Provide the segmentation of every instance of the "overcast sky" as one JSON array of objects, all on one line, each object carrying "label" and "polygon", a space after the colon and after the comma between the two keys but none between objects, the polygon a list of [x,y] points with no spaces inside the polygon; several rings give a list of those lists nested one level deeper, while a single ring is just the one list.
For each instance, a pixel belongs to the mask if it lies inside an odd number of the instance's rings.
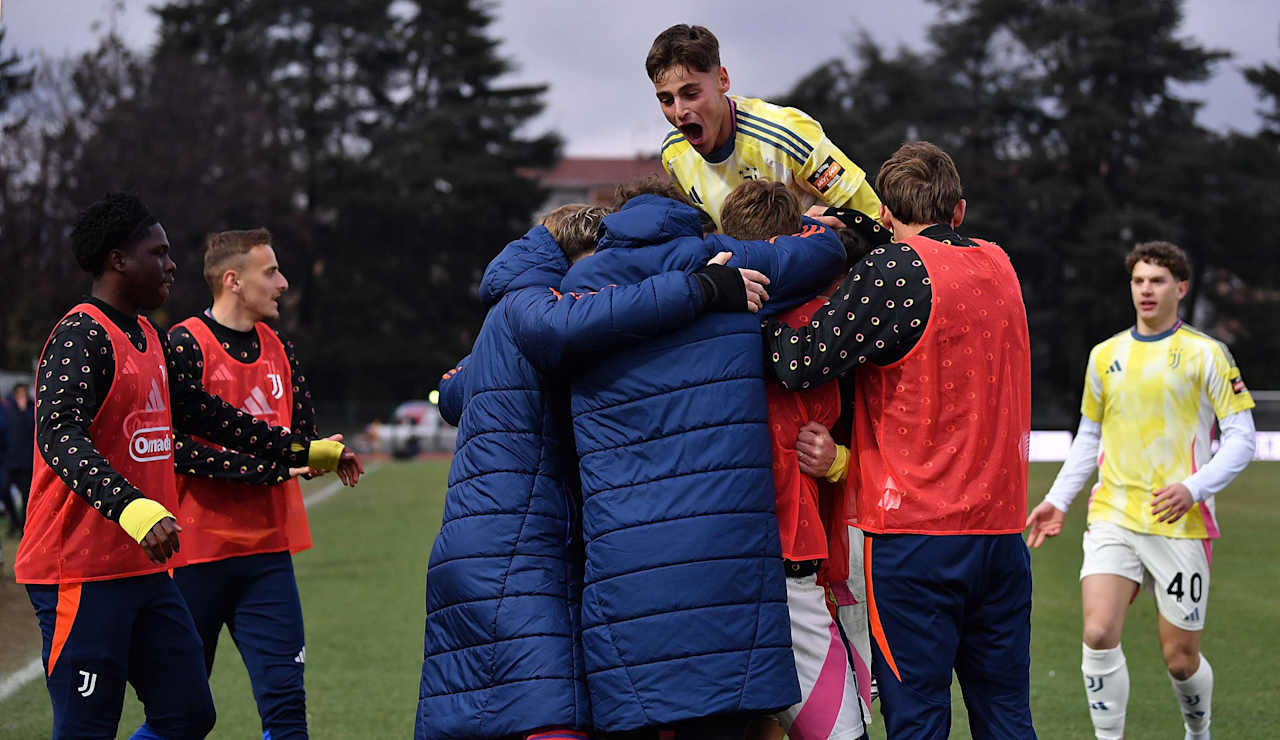
[{"label": "overcast sky", "polygon": [[[509,81],[549,83],[547,112],[534,124],[535,130],[556,129],[565,137],[567,154],[617,156],[655,150],[666,129],[642,63],[655,34],[679,22],[705,24],[717,34],[734,93],[765,97],[780,94],[823,60],[846,55],[850,39],[859,28],[868,28],[890,45],[923,46],[925,28],[935,16],[935,7],[923,0],[810,0],[794,6],[812,20],[802,24],[795,13],[779,16],[780,4],[755,0],[618,0],[504,0],[494,3],[496,20],[489,32],[501,41],[500,52],[519,67]],[[1280,3],[1275,0],[1188,0],[1182,32],[1203,44],[1233,52],[1234,58],[1219,65],[1212,80],[1183,92],[1206,101],[1200,120],[1211,128],[1253,131],[1258,127],[1257,101],[1239,70],[1263,61],[1280,64]],[[6,47],[57,55],[89,49],[96,39],[95,23],[103,23],[109,6],[121,0],[0,0]],[[146,8],[154,0],[123,0],[125,9],[117,21],[122,35],[133,45],[144,49],[153,42],[156,23]]]}]

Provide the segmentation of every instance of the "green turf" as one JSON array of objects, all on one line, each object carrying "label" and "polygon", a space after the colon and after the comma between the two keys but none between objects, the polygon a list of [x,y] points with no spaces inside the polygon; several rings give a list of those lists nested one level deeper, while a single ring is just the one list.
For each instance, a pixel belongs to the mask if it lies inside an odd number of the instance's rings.
[{"label": "green turf", "polygon": [[[383,465],[360,485],[314,507],[310,515],[316,547],[295,558],[308,635],[306,678],[311,735],[317,738],[401,738],[411,735],[422,646],[423,578],[431,540],[439,526],[446,462]],[[1273,534],[1280,529],[1280,507],[1274,504],[1280,463],[1255,463],[1219,498],[1219,517],[1226,536],[1217,544],[1204,650],[1215,669],[1214,730],[1218,738],[1280,738],[1280,710],[1273,670],[1280,637],[1272,628],[1280,603],[1274,584],[1280,574],[1280,546]],[[1080,610],[1078,576],[1084,509],[1082,499],[1070,514],[1064,534],[1032,555],[1035,578],[1031,683],[1033,711],[1041,738],[1091,738],[1080,673]],[[1128,716],[1128,739],[1181,738],[1182,730],[1155,636],[1155,611],[1149,595],[1142,594],[1130,612],[1124,641],[1132,685]],[[257,717],[246,675],[228,635],[224,631],[212,682],[219,718],[212,738],[260,738]],[[44,684],[37,680],[0,705],[0,738],[19,740],[49,737],[50,711]],[[1037,503],[1058,466],[1041,464],[1032,466],[1032,500]],[[141,721],[141,709],[130,691],[119,737],[127,737]],[[956,691],[952,737],[969,738],[963,707]],[[871,737],[884,738],[883,729],[876,725]],[[308,483],[311,491],[328,482]]]}]

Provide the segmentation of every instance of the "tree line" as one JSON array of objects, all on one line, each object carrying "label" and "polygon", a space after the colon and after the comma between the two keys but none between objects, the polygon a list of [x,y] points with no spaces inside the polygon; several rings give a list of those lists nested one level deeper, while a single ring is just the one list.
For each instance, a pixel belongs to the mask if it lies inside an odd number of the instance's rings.
[{"label": "tree line", "polygon": [[[158,5],[158,40],[148,52],[133,51],[108,29],[94,50],[71,59],[20,59],[0,40],[0,254],[9,278],[0,314],[0,367],[29,367],[52,324],[87,285],[69,256],[68,229],[77,209],[112,189],[133,189],[160,215],[174,246],[180,281],[159,322],[177,320],[208,305],[200,271],[200,241],[208,231],[266,225],[274,232],[283,269],[291,281],[282,328],[296,340],[318,397],[390,400],[420,395],[469,348],[485,313],[475,291],[482,269],[505,242],[524,231],[545,193],[522,172],[553,165],[561,149],[557,135],[527,136],[521,126],[541,112],[545,85],[503,86],[498,79],[512,66],[486,31],[493,18],[486,3],[472,0],[172,0]],[[1269,324],[1280,304],[1279,238],[1266,228],[1280,217],[1280,69],[1268,64],[1242,70],[1257,94],[1264,125],[1257,133],[1217,133],[1196,124],[1198,102],[1182,91],[1230,58],[1179,34],[1182,0],[934,0],[941,10],[923,49],[888,49],[865,31],[842,56],[820,63],[779,100],[809,112],[870,175],[904,139],[929,138],[953,153],[965,183],[970,231],[1003,244],[1021,275],[1031,325],[1036,425],[1073,424],[1088,347],[1133,322],[1121,257],[1137,241],[1166,238],[1187,248],[1197,269],[1186,316],[1229,344],[1252,387],[1280,387],[1279,339]]]}]

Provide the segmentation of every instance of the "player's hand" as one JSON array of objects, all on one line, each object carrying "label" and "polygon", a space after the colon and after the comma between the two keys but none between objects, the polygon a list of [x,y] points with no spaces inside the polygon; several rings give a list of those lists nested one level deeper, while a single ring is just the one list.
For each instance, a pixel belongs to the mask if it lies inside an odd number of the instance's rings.
[{"label": "player's hand", "polygon": [[829,207],[820,203],[809,207],[804,216],[806,216],[835,229],[840,229],[848,227],[841,220],[833,216],[824,215]]},{"label": "player's hand", "polygon": [[182,529],[173,517],[164,517],[154,525],[140,543],[150,560],[160,565],[180,550],[178,534]]},{"label": "player's hand", "polygon": [[[770,282],[767,276],[755,270],[739,268],[739,274],[743,281],[746,294],[747,310],[753,313],[758,312],[769,297],[765,287]],[[725,265],[733,256],[731,252],[723,251],[716,254],[707,264]]]},{"label": "player's hand", "polygon": [[1176,483],[1155,491],[1150,506],[1158,522],[1165,523],[1175,522],[1191,509],[1195,502],[1188,488],[1183,483]]},{"label": "player's hand", "polygon": [[355,486],[364,470],[362,465],[356,453],[348,447],[343,450],[337,470],[337,474],[342,483],[347,486]]},{"label": "player's hand", "polygon": [[826,427],[816,422],[807,422],[800,430],[795,445],[801,473],[816,478],[821,478],[827,475],[836,457],[836,444]]},{"label": "player's hand", "polygon": [[1038,548],[1049,537],[1057,536],[1061,532],[1066,514],[1048,501],[1042,501],[1027,517],[1025,528],[1030,528],[1027,537],[1027,545],[1031,548]]}]

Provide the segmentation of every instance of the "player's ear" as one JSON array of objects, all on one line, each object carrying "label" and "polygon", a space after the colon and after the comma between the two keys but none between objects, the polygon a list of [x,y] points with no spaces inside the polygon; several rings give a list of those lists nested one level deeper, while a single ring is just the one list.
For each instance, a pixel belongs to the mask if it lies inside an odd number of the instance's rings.
[{"label": "player's ear", "polygon": [[235,270],[229,269],[223,272],[221,281],[222,291],[227,292],[234,293],[239,284],[238,275]]},{"label": "player's ear", "polygon": [[1183,280],[1178,282],[1177,286],[1178,294],[1178,300],[1182,300],[1188,292],[1189,288],[1189,281]]},{"label": "player's ear", "polygon": [[957,228],[962,224],[966,210],[966,201],[962,198],[957,203],[953,211],[950,227]]},{"label": "player's ear", "polygon": [[892,213],[888,207],[882,203],[879,207],[879,220],[882,226],[892,233],[894,227],[893,224],[893,217]]},{"label": "player's ear", "polygon": [[730,88],[730,79],[727,70],[724,66],[720,66],[719,68],[717,77],[719,90],[721,94],[727,94]]}]

